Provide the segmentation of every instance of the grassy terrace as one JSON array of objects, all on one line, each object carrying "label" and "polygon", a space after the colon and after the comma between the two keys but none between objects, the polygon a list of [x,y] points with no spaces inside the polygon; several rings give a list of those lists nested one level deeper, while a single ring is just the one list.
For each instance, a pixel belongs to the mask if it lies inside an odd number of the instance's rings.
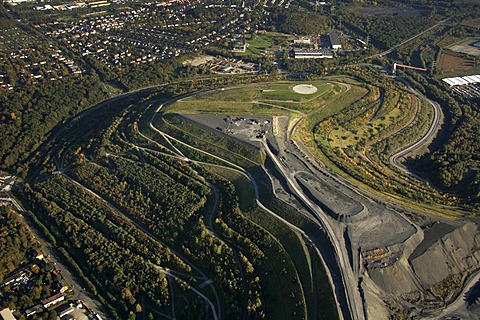
[{"label": "grassy terrace", "polygon": [[[328,278],[322,264],[314,250],[299,234],[291,229],[278,219],[261,209],[255,206],[253,188],[248,179],[244,176],[232,171],[210,166],[209,170],[233,182],[238,193],[240,205],[249,219],[266,230],[283,250],[275,252],[272,251],[271,262],[262,266],[262,270],[267,276],[266,281],[269,287],[277,283],[283,283],[282,290],[272,291],[267,295],[265,306],[272,319],[280,319],[285,317],[285,304],[292,303],[289,293],[298,290],[297,285],[300,285],[303,291],[301,297],[296,297],[296,302],[305,299],[306,315],[317,314],[318,319],[333,319],[338,317]],[[298,216],[299,215],[287,206],[280,208],[276,207],[275,211]],[[288,265],[287,269],[281,270],[281,265],[286,253],[294,265]],[[270,190],[264,190],[268,194],[261,197],[267,203],[273,207]],[[320,301],[312,301],[316,295]],[[292,280],[285,281],[286,276]],[[284,307],[277,307],[282,304]]]},{"label": "grassy terrace", "polygon": [[[399,84],[380,75],[367,73],[362,75],[365,81],[345,77],[307,82],[283,82],[227,87],[203,93],[178,101],[167,108],[166,113],[194,114],[199,113],[234,115],[290,115],[291,119],[302,116],[308,116],[300,129],[296,131],[295,139],[302,139],[316,157],[353,182],[378,194],[421,210],[431,209],[431,204],[435,204],[439,214],[450,214],[455,200],[403,173],[389,163],[388,157],[426,132],[433,115],[431,107],[424,101],[414,95]],[[222,149],[222,154],[235,162],[245,164],[240,155],[224,150],[235,150],[213,141],[214,133],[206,134],[192,131],[187,138],[205,146],[209,144],[218,146],[209,149],[214,153]],[[296,93],[291,89],[298,84],[311,84],[319,88],[316,93],[303,95]],[[174,130],[190,131],[183,126],[179,126]],[[426,206],[418,203],[419,198]]]},{"label": "grassy terrace", "polygon": [[[50,144],[53,151],[44,159],[45,169],[41,170],[42,183],[35,184],[22,196],[43,204],[41,217],[47,221],[54,221],[61,212],[75,223],[75,240],[65,240],[71,232],[58,223],[52,238],[60,242],[64,241],[67,249],[96,243],[101,240],[117,251],[117,246],[126,246],[128,235],[135,235],[138,243],[149,240],[148,247],[158,246],[167,253],[155,258],[136,248],[128,248],[139,263],[159,265],[181,273],[188,282],[196,287],[203,281],[195,278],[198,274],[194,266],[214,280],[222,308],[222,317],[231,318],[240,313],[243,303],[242,279],[240,270],[244,270],[248,291],[247,304],[249,317],[265,314],[267,318],[282,319],[303,319],[313,312],[314,304],[311,298],[313,275],[308,267],[308,250],[294,232],[255,206],[252,186],[244,177],[229,170],[206,166],[202,169],[171,157],[176,152],[169,142],[147,125],[159,101],[156,95],[147,98],[127,101],[112,108],[108,105],[85,114],[69,125]],[[145,316],[156,311],[169,314],[171,307],[171,299],[175,299],[175,311],[178,317],[193,315],[206,318],[204,302],[183,284],[163,276],[161,289],[146,287],[139,289],[128,283],[120,284],[114,274],[106,272],[96,275],[92,272],[95,268],[102,270],[92,255],[87,262],[84,254],[95,254],[89,251],[69,250],[71,263],[77,266],[91,290],[98,293],[114,318],[134,307],[117,292],[124,287],[131,291],[136,301],[144,300]],[[263,156],[258,150],[200,128],[189,122],[184,122],[175,114],[168,113],[163,116],[158,116],[156,126],[178,139],[248,168],[254,168],[263,162]],[[73,179],[106,199],[113,207],[94,197],[72,181],[58,175],[52,177],[50,173],[62,161],[65,166],[65,171]],[[176,141],[171,143],[191,158],[221,164],[212,158]],[[220,191],[219,209],[212,213],[214,197],[203,179],[215,184]],[[288,85],[278,86],[277,98],[287,96]],[[210,287],[200,290],[214,302],[215,296]],[[332,86],[325,84],[325,90],[308,98],[320,99]],[[213,213],[216,236],[206,224]],[[335,312],[335,306],[325,305],[321,306],[325,313]],[[234,188],[233,193],[225,189],[225,181],[232,181]],[[81,239],[76,233],[80,227],[89,232]],[[66,190],[71,190],[72,203],[67,201]],[[83,214],[95,206],[96,215]],[[329,284],[325,282],[318,285],[328,292]],[[305,98],[291,95],[290,99],[301,101]],[[115,262],[120,269],[127,259]],[[110,228],[121,223],[123,228]],[[150,273],[159,271],[151,268]],[[136,145],[146,149],[137,149]],[[174,199],[178,195],[182,200]]]},{"label": "grassy terrace", "polygon": [[[301,111],[310,111],[320,104],[324,103],[326,99],[332,95],[342,91],[343,87],[337,84],[324,81],[314,81],[304,84],[311,84],[318,88],[318,92],[311,94],[299,94],[294,92],[292,88],[300,83],[286,82],[288,83],[269,83],[241,86],[237,87],[220,89],[203,93],[184,99],[178,101],[170,106],[167,112],[182,113],[180,114],[208,113],[238,115],[242,114],[257,115],[276,115],[290,113],[286,108]],[[274,107],[278,105],[280,108]]]},{"label": "grassy terrace", "polygon": [[317,112],[311,114],[302,129],[294,138],[302,139],[314,155],[338,173],[363,188],[395,202],[399,202],[418,210],[446,216],[454,216],[458,214],[454,207],[456,200],[399,171],[389,163],[389,156],[421,137],[427,131],[433,116],[433,111],[430,105],[394,82],[366,85],[350,81],[353,89],[337,97]]},{"label": "grassy terrace", "polygon": [[[301,237],[276,218],[256,207],[251,183],[242,175],[231,170],[214,166],[203,166],[210,172],[232,182],[238,196],[239,206],[246,218],[269,234],[276,243],[274,247],[260,246],[268,258],[256,271],[261,277],[264,288],[274,288],[278,283],[282,283],[282,289],[264,291],[263,302],[268,318],[280,319],[294,316],[317,314],[319,319],[329,319],[337,317],[335,304],[331,297],[331,290],[320,260],[312,258],[314,254]],[[291,88],[300,83],[266,83],[232,89],[226,88],[205,93],[181,100],[171,105],[165,110],[165,115],[156,117],[154,125],[164,132],[200,149],[219,156],[247,168],[252,169],[264,162],[261,153],[253,149],[249,150],[245,145],[218,134],[203,129],[183,120],[175,113],[212,113],[253,115],[286,115],[299,116],[297,110],[303,113],[310,113],[336,99],[342,93],[348,91],[357,92],[358,88],[353,89],[337,83],[324,81],[309,82],[319,89],[315,94],[303,95],[293,92]],[[172,143],[190,158],[217,164],[226,164],[193,150],[177,142]],[[141,131],[154,137],[154,133],[143,125]],[[319,303],[313,301],[313,296],[322,297]],[[364,92],[360,90],[358,94],[362,96]],[[239,228],[231,225],[232,229]],[[257,101],[262,103],[251,103]]]},{"label": "grassy terrace", "polygon": [[[124,234],[123,230],[99,228],[80,208],[88,203],[88,193],[64,178],[51,179],[50,173],[62,162],[71,177],[99,194],[119,209],[113,222],[112,208],[106,207],[100,199],[93,203],[107,226],[122,223],[130,234],[136,234],[138,243],[148,240],[150,246],[160,246],[166,253],[153,263],[182,271],[193,270],[195,265],[215,281],[224,315],[228,317],[238,313],[243,306],[243,288],[247,284],[249,316],[264,314],[270,319],[304,318],[317,313],[317,318],[329,319],[337,317],[331,290],[321,263],[304,239],[279,220],[256,206],[251,183],[242,175],[217,165],[226,165],[217,156],[243,167],[257,175],[264,156],[259,150],[193,123],[177,115],[201,113],[233,115],[288,115],[292,118],[306,117],[295,139],[302,138],[316,156],[339,172],[366,185],[381,185],[383,189],[378,191],[393,197],[410,197],[422,192],[426,198],[432,194],[407,177],[399,175],[387,164],[388,155],[422,133],[431,118],[431,110],[420,100],[397,85],[386,88],[340,78],[305,82],[319,88],[316,93],[301,95],[291,89],[300,82],[265,83],[213,90],[180,100],[164,109],[155,119],[154,126],[173,137],[170,141],[148,126],[154,111],[165,97],[153,95],[136,97],[93,110],[78,117],[47,145],[48,156],[43,161],[43,182],[35,185],[23,195],[43,204],[42,217],[53,222],[61,213],[70,212],[69,219],[91,233],[79,243],[72,240],[65,247],[89,246],[97,238],[115,248],[122,246]],[[160,287],[142,291],[135,287],[130,287],[137,300],[147,296],[149,312],[162,300],[162,311],[169,310],[171,294],[187,297],[193,303],[177,304],[178,315],[197,314],[203,309],[201,300],[177,283],[170,292],[164,280]],[[115,296],[118,285],[108,272],[95,277],[90,271],[98,267],[93,258],[84,264],[85,252],[72,251],[72,261],[77,262],[93,288],[101,288],[105,282],[111,286],[100,290],[113,315],[133,308],[122,299]],[[269,187],[261,184],[266,179],[257,176],[262,198],[268,206],[288,220],[313,232],[314,225],[271,196]],[[171,157],[180,152],[190,159],[217,164],[197,166]],[[215,197],[205,181],[213,184],[219,189],[218,210],[213,213]],[[56,241],[62,241],[69,236],[59,224],[54,237]],[[131,251],[139,262],[146,263],[151,258],[138,248],[138,253]],[[73,202],[68,202],[62,191],[71,189]],[[213,214],[216,234],[206,225]],[[209,287],[203,292],[213,300],[215,295]],[[143,226],[146,230],[136,229],[136,224]],[[319,303],[312,300],[315,296],[321,298]],[[186,279],[196,283],[191,274]],[[57,200],[49,194],[53,192],[58,195]]]}]

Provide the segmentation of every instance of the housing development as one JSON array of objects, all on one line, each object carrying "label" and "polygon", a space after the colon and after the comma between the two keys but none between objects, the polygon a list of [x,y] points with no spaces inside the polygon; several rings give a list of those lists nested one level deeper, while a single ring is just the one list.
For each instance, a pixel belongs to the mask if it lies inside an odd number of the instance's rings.
[{"label": "housing development", "polygon": [[292,0],[118,0],[68,1],[6,0],[0,7],[0,319],[215,319],[479,319],[480,271],[480,139],[477,133],[480,123],[480,4],[470,0],[328,1]]}]

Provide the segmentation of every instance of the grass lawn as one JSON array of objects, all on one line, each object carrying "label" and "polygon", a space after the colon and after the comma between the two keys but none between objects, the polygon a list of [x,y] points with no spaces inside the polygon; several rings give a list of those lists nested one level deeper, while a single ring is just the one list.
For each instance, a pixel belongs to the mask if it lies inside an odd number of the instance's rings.
[{"label": "grass lawn", "polygon": [[[250,85],[225,89],[203,93],[184,99],[178,101],[167,108],[167,112],[183,113],[187,114],[204,113],[208,113],[238,115],[242,114],[261,115],[280,115],[292,113],[284,108],[309,111],[322,105],[328,100],[345,90],[341,85],[325,81],[314,81],[309,83],[293,82],[267,83]],[[318,92],[311,94],[298,94],[291,89],[297,84],[311,84],[318,88]],[[279,105],[281,108],[274,107]]]},{"label": "grass lawn", "polygon": [[274,44],[274,40],[271,36],[267,35],[255,35],[257,36],[252,36],[251,40],[247,41],[248,45],[247,52],[248,52],[255,55],[261,55],[265,49],[266,48],[271,46]]},{"label": "grass lawn", "polygon": [[435,75],[435,78],[438,80],[449,77],[456,77],[472,75],[480,74],[480,66],[474,66],[476,67],[472,67],[467,70],[460,70],[445,72]]},{"label": "grass lawn", "polygon": [[272,85],[266,89],[261,90],[261,100],[291,100],[297,102],[304,102],[309,100],[314,99],[320,96],[326,92],[331,90],[335,86],[328,82],[315,82],[311,83],[307,83],[313,85],[317,87],[318,91],[312,94],[300,94],[293,91],[293,87],[299,84],[308,84],[306,83],[294,83],[278,84]]},{"label": "grass lawn", "polygon": [[253,35],[251,39],[247,41],[248,45],[247,49],[246,54],[250,54],[258,56],[264,55],[265,48],[275,45],[281,44],[283,42],[292,38],[291,36],[275,33],[264,33],[266,34]]},{"label": "grass lawn", "polygon": [[[301,319],[306,317],[304,299],[311,299],[311,280],[309,276],[308,265],[302,246],[296,234],[281,222],[256,206],[253,187],[248,179],[239,173],[229,170],[212,166],[207,169],[229,180],[234,184],[239,197],[240,206],[246,217],[269,234],[274,241],[274,246],[260,246],[266,257],[264,262],[256,267],[256,272],[262,276],[263,297],[262,301],[267,315],[272,319]],[[305,292],[304,283],[305,281],[309,291]],[[296,317],[291,315],[292,310],[296,312]],[[279,282],[283,285],[278,286]]]},{"label": "grass lawn", "polygon": [[[286,308],[281,306],[288,306],[305,298],[307,316],[314,313],[313,308],[315,307],[312,280],[310,273],[310,263],[308,258],[309,252],[303,245],[298,235],[282,222],[261,209],[255,206],[254,192],[251,184],[247,178],[240,174],[233,171],[220,168],[211,167],[208,169],[232,181],[239,195],[240,204],[241,208],[251,208],[243,212],[247,217],[270,233],[277,243],[281,251],[274,247],[262,248],[267,254],[268,260],[261,267],[260,273],[267,275],[264,284],[265,288],[275,288],[277,283],[283,283],[282,290],[269,291],[265,294],[264,303],[268,315],[273,319],[286,319],[292,316],[285,313]],[[316,276],[323,281],[317,285],[321,296],[327,299],[327,295],[332,293],[328,280],[325,283],[326,276],[325,271],[321,265],[315,272]],[[321,302],[323,312],[332,315],[336,309],[330,310],[330,306],[326,306]],[[290,257],[292,263],[287,263],[288,268],[285,269],[285,256]],[[298,296],[299,285],[303,291],[302,295]],[[291,298],[291,292],[296,292],[297,297]],[[302,311],[299,306],[297,312]],[[315,260],[315,264],[320,262]]]},{"label": "grass lawn", "polygon": [[237,172],[223,168],[213,166],[209,166],[208,170],[232,182],[234,185],[239,197],[239,204],[242,211],[253,208],[256,204],[253,186],[247,178],[241,174]]},{"label": "grass lawn", "polygon": [[[273,247],[267,248],[262,248],[268,253],[269,259],[267,263],[262,266],[262,273],[270,275],[266,279],[267,288],[278,288],[278,284],[282,283],[281,290],[269,290],[265,295],[265,305],[266,313],[272,319],[285,319],[306,318],[305,314],[303,318],[301,313],[308,313],[304,305],[299,305],[296,309],[297,313],[295,317],[290,314],[285,313],[285,306],[296,304],[307,299],[307,305],[310,305],[309,301],[312,297],[311,280],[308,268],[308,262],[301,244],[296,234],[288,227],[279,220],[259,208],[256,208],[245,214],[253,221],[259,225],[263,226],[276,240],[281,251]],[[291,306],[288,310],[293,310]],[[286,260],[287,256],[291,259]],[[297,291],[301,288],[301,292]],[[295,296],[291,295],[295,292]]]}]

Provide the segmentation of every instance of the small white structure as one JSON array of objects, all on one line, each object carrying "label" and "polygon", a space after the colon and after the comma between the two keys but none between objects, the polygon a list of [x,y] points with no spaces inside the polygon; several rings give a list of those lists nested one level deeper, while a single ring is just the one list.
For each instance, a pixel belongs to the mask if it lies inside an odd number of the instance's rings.
[{"label": "small white structure", "polygon": [[310,38],[304,37],[302,37],[298,39],[294,39],[294,44],[306,44],[310,45],[312,43]]},{"label": "small white structure", "polygon": [[292,89],[295,93],[302,94],[312,94],[317,92],[318,90],[318,88],[310,84],[301,84],[293,87]]},{"label": "small white structure", "polygon": [[16,319],[13,315],[12,311],[8,308],[7,308],[0,311],[0,317],[4,320],[16,320]]}]

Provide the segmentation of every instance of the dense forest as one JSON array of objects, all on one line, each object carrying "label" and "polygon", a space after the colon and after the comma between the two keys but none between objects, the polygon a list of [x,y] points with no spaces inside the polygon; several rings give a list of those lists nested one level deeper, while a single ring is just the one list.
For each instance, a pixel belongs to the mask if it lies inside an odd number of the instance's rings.
[{"label": "dense forest", "polygon": [[[408,73],[408,75],[417,88],[423,92],[431,99],[438,102],[442,106],[446,119],[442,129],[433,146],[433,151],[422,156],[411,159],[407,162],[412,169],[425,175],[435,184],[442,188],[464,196],[464,201],[478,207],[478,187],[480,183],[478,168],[480,162],[478,145],[480,141],[477,133],[480,124],[478,119],[479,109],[478,99],[470,99],[458,95],[452,96],[444,85],[433,80],[428,80],[415,73]],[[443,86],[444,90],[436,89]]]},{"label": "dense forest", "polygon": [[0,283],[12,272],[21,265],[29,260],[33,250],[38,246],[33,235],[23,220],[23,218],[10,207],[6,206],[0,206],[0,279]]},{"label": "dense forest", "polygon": [[1,142],[0,147],[0,168],[14,172],[21,169],[21,164],[44,142],[45,138],[58,124],[88,108],[106,97],[97,76],[86,76],[81,78],[70,78],[63,81],[53,82],[44,85],[28,86],[18,91],[0,94],[0,99],[2,122],[0,129]]},{"label": "dense forest", "polygon": [[331,22],[328,17],[328,16],[299,7],[294,7],[289,10],[280,10],[272,12],[272,19],[277,25],[278,32],[279,31],[290,34],[305,35],[319,34],[327,32],[331,29]]}]

